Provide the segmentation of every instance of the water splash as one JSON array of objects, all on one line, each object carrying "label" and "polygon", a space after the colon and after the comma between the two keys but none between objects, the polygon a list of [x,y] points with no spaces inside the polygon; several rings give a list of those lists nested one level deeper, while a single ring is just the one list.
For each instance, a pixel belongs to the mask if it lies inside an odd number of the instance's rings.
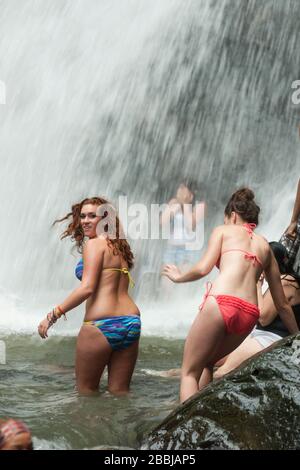
[{"label": "water splash", "polygon": [[[195,176],[208,206],[206,232],[222,220],[222,212],[226,199],[237,186],[248,183],[255,190],[263,208],[261,231],[271,239],[278,239],[288,222],[300,168],[297,128],[300,108],[291,103],[291,83],[298,78],[300,58],[295,52],[299,43],[298,24],[300,8],[298,0],[249,0],[216,2],[212,0],[170,0],[149,2],[145,0],[99,1],[91,0],[88,8],[84,1],[48,1],[42,6],[29,0],[19,4],[2,0],[0,26],[2,34],[0,39],[1,79],[7,84],[7,104],[0,108],[1,125],[0,134],[2,182],[0,192],[5,217],[0,218],[2,257],[0,286],[21,297],[27,311],[26,324],[35,323],[36,315],[30,312],[50,307],[74,287],[73,271],[76,260],[70,256],[68,243],[58,243],[58,229],[50,230],[51,222],[68,211],[71,203],[90,194],[103,194],[114,200],[119,192],[127,194],[131,202],[164,203],[173,191],[172,182],[178,174]],[[136,278],[143,274],[143,266],[149,264],[152,270],[159,271],[162,249],[160,244],[151,241],[133,243],[137,258]],[[148,303],[143,310],[148,312],[145,323],[151,332],[161,331],[161,315],[151,318],[151,307]],[[170,330],[180,329],[185,299],[169,318]],[[21,323],[19,318],[10,317],[14,321],[1,320],[7,327]],[[150,282],[149,295],[155,297],[154,283]],[[198,304],[199,293],[194,289],[194,302]]]}]

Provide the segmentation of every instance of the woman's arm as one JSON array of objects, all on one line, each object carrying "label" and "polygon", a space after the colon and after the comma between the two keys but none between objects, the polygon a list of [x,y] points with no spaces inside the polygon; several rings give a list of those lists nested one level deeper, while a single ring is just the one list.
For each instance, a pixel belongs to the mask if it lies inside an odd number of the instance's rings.
[{"label": "woman's arm", "polygon": [[[270,325],[274,321],[278,314],[277,310],[275,306],[269,288],[265,293],[263,297],[262,303],[263,304],[259,305],[261,314],[260,315],[259,322],[263,327]],[[285,296],[290,306],[294,298],[295,291],[295,287],[288,282],[283,279],[281,282]]]},{"label": "woman's arm", "polygon": [[263,275],[262,275],[257,284],[257,289],[258,305],[260,312],[261,313],[263,309],[264,301],[264,297],[262,293],[263,279]]},{"label": "woman's arm", "polygon": [[90,297],[94,291],[97,285],[100,273],[102,269],[103,265],[104,250],[106,245],[106,240],[94,239],[88,240],[84,247],[83,254],[83,267],[84,265],[82,280],[80,286],[75,289],[63,302],[59,304],[61,310],[65,313],[73,309],[82,303]]},{"label": "woman's arm", "polygon": [[[90,297],[96,288],[103,265],[103,260],[106,241],[98,239],[91,239],[86,244],[83,251],[83,263],[84,267],[81,285],[72,292],[58,307],[59,311],[64,314],[78,306]],[[47,331],[57,319],[54,311],[53,313],[47,315],[46,319],[41,322],[38,329],[41,337],[46,339],[47,335]]]},{"label": "woman's arm", "polygon": [[[270,250],[269,258],[265,271],[266,278],[268,282],[270,291],[274,304],[276,312],[279,315],[285,326],[291,334],[296,334],[299,330],[293,311],[286,297],[282,286],[280,274],[278,266],[274,256]],[[272,314],[273,315],[271,307],[267,307],[267,303],[265,307],[271,309],[266,311],[268,311],[269,319]],[[260,323],[265,327],[264,319],[262,324],[260,318]]]},{"label": "woman's arm", "polygon": [[299,218],[300,214],[300,180],[299,178],[297,193],[293,211],[292,218],[290,224],[285,233],[285,234],[294,238],[296,236],[296,232],[297,222]]},{"label": "woman's arm", "polygon": [[190,271],[185,274],[181,274],[179,270],[176,266],[171,265],[167,265],[163,268],[162,275],[166,276],[171,280],[176,283],[181,283],[192,282],[200,279],[204,277],[211,272],[220,257],[223,237],[223,227],[218,227],[214,229],[209,241],[208,247],[206,252],[202,258]]}]

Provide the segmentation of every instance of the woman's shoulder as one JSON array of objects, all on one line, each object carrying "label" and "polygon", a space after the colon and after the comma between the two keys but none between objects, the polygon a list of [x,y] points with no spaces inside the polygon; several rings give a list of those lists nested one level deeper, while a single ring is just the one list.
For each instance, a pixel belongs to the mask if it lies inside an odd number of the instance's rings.
[{"label": "woman's shoulder", "polygon": [[223,224],[223,225],[216,226],[213,231],[216,233],[218,233],[223,235],[227,235],[229,236],[238,233],[240,230],[240,226],[231,224],[227,225]]},{"label": "woman's shoulder", "polygon": [[219,225],[214,228],[212,232],[212,237],[215,238],[221,238],[224,240],[223,241],[228,238],[230,238],[236,234],[238,229],[236,227],[238,226],[232,225],[228,225],[222,224],[224,225]]},{"label": "woman's shoulder", "polygon": [[[223,234],[224,236],[229,238],[242,235],[243,233],[247,233],[242,225],[240,225],[236,224],[235,226],[234,224],[224,225],[226,224],[218,226],[215,230],[216,230]],[[267,255],[270,250],[269,242],[266,239],[266,238],[261,235],[254,232],[256,236],[255,238],[257,242],[258,242],[261,249],[266,253]]]},{"label": "woman's shoulder", "polygon": [[226,231],[226,227],[228,226],[224,225],[218,225],[220,226],[216,226],[212,231],[212,236],[222,236]]},{"label": "woman's shoulder", "polygon": [[84,250],[104,250],[107,246],[107,241],[103,238],[95,237],[97,238],[94,238],[87,240],[84,246]]},{"label": "woman's shoulder", "polygon": [[222,232],[220,231],[227,230],[225,229],[229,226],[222,224],[224,225],[219,225],[214,228],[213,231]]},{"label": "woman's shoulder", "polygon": [[255,231],[256,238],[264,249],[268,252],[271,252],[271,248],[270,247],[269,242],[264,236],[259,233],[256,233]]}]

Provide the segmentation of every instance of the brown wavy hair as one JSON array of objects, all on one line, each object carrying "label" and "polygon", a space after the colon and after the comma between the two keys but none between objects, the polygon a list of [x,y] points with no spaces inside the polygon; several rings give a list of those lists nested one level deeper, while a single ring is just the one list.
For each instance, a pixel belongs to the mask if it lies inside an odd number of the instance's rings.
[{"label": "brown wavy hair", "polygon": [[255,199],[255,195],[253,191],[246,187],[240,189],[233,194],[230,199],[225,209],[225,215],[230,218],[232,212],[236,212],[245,222],[250,223],[254,223],[258,226],[259,220],[260,207],[256,204]]},{"label": "brown wavy hair", "polygon": [[[65,231],[61,234],[60,238],[61,240],[67,237],[71,237],[71,240],[75,242],[78,252],[82,254],[84,242],[84,232],[81,223],[80,215],[83,206],[89,204],[100,206],[104,204],[111,204],[107,200],[101,197],[94,197],[90,198],[87,198],[80,202],[72,205],[71,211],[62,218],[54,221],[53,226],[56,224],[70,219],[70,222]],[[116,238],[110,238],[108,234],[106,240],[108,245],[112,250],[114,255],[120,255],[127,263],[129,269],[131,269],[134,265],[133,261],[134,257],[129,244],[125,238],[120,238],[120,234],[124,234],[123,233],[119,218],[116,213],[114,213],[116,225]],[[106,210],[101,218],[107,217],[109,215]],[[104,232],[108,232],[108,223],[104,227]]]}]

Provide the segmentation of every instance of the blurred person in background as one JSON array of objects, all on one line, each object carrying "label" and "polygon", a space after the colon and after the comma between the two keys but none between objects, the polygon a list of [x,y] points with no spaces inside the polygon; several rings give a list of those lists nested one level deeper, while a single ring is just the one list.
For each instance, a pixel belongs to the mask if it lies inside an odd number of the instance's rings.
[{"label": "blurred person in background", "polygon": [[[172,264],[177,266],[181,269],[188,269],[199,260],[201,248],[197,249],[188,249],[188,245],[195,244],[196,238],[196,230],[202,220],[203,221],[205,213],[205,206],[204,202],[195,204],[195,198],[197,191],[196,185],[188,179],[182,179],[176,190],[175,195],[170,199],[161,215],[160,223],[163,230],[169,227],[170,233],[170,237],[167,241],[167,246],[163,255],[163,264]],[[170,282],[162,278],[163,294],[170,294]]]},{"label": "blurred person in background", "polygon": [[300,180],[299,178],[297,193],[292,215],[290,223],[288,227],[280,239],[280,243],[286,247],[288,254],[289,262],[288,260],[289,268],[291,269],[300,275],[299,249],[300,247]]}]

